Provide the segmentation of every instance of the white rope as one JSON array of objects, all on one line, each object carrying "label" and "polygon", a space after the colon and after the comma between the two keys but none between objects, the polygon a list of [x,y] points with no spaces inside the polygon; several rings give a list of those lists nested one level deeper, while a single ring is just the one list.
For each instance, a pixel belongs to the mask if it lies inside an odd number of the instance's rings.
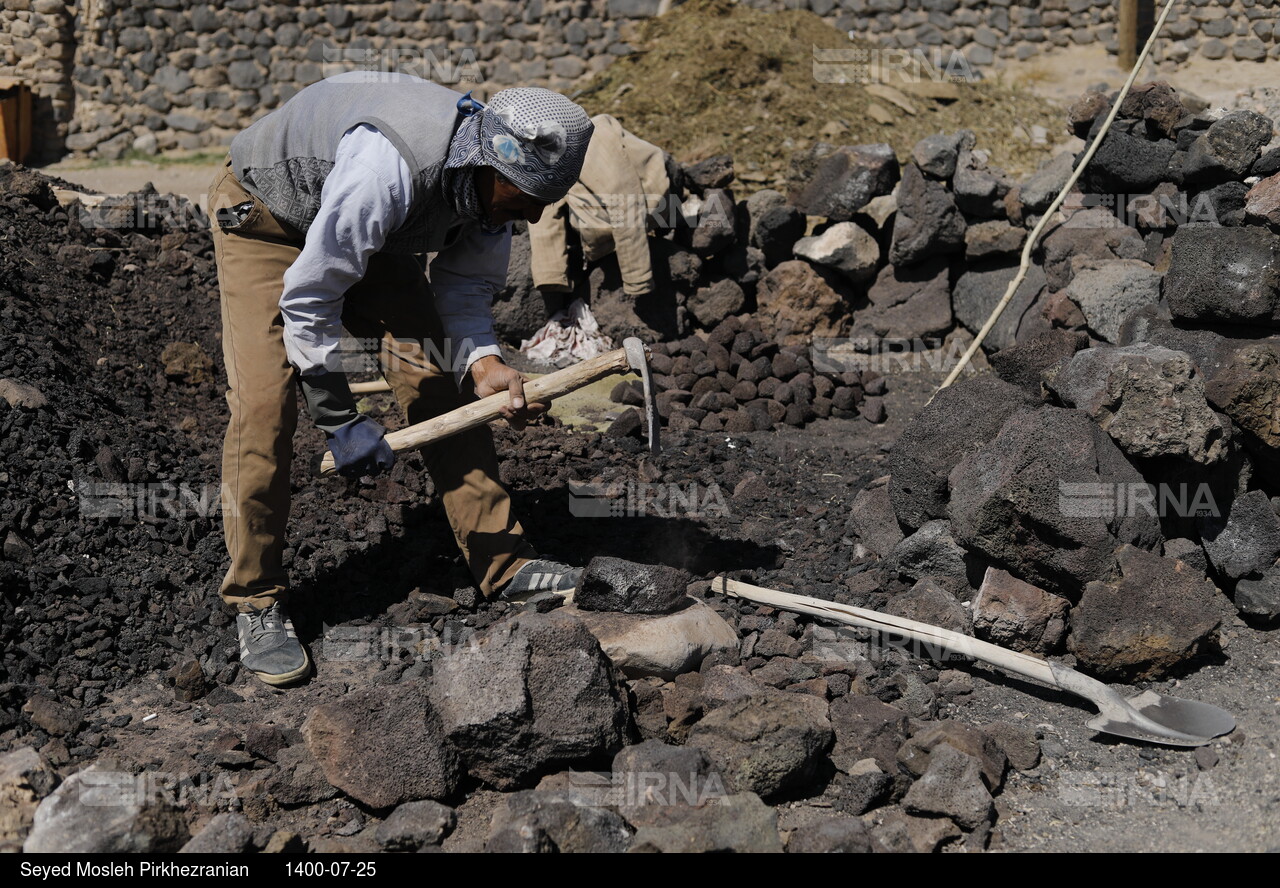
[{"label": "white rope", "polygon": [[1168,0],[1112,107],[1101,129],[1088,148],[1083,158],[1048,209],[1042,216],[1030,234],[1023,248],[1018,272],[1008,286],[1005,293],[956,365],[931,398],[944,388],[950,386],[960,375],[1011,300],[1018,286],[1024,281],[1030,265],[1032,252],[1038,238],[1074,186],[1103,141],[1156,40],[1176,0]]}]

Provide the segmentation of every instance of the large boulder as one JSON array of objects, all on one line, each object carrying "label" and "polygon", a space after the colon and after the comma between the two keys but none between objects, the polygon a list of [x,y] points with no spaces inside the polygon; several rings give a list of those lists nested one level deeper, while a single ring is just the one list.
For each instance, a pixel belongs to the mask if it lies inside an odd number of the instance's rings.
[{"label": "large boulder", "polygon": [[430,699],[439,714],[445,734],[462,755],[470,774],[500,789],[515,788],[549,766],[589,760],[614,754],[623,744],[628,716],[625,691],[612,665],[587,627],[571,615],[554,612],[547,614],[521,614],[501,621],[490,628],[473,644],[436,661],[430,689]]},{"label": "large boulder", "polygon": [[1169,267],[1163,281],[1163,293],[1175,318],[1194,321],[1274,327],[1280,325],[1280,239],[1264,227],[1224,227],[1208,224],[1190,224],[1180,227],[1172,243]]},{"label": "large boulder", "polygon": [[955,465],[968,453],[974,451],[996,436],[1006,419],[1016,410],[1036,406],[1040,401],[991,374],[980,375],[960,381],[941,391],[907,425],[891,451],[889,492],[899,523],[913,530],[930,520],[947,517],[948,477]]},{"label": "large boulder", "polygon": [[1128,490],[1145,485],[1142,477],[1105,433],[1081,412],[1046,406],[1036,410],[1023,409],[1013,414],[991,441],[963,458],[949,475],[952,533],[962,546],[1008,568],[1017,577],[1074,600],[1085,583],[1108,576],[1110,554],[1124,542],[1151,549],[1161,541],[1160,524],[1154,510],[1117,508],[1129,502]]},{"label": "large boulder", "polygon": [[1186,660],[1213,647],[1220,621],[1217,591],[1212,582],[1180,560],[1165,557],[1131,546],[1122,546],[1115,554],[1118,577],[1089,581],[1077,606],[1072,610],[1069,646],[1083,668],[1102,677],[1127,680],[1161,678]]},{"label": "large boulder", "polygon": [[416,679],[393,685],[368,687],[313,709],[302,728],[308,749],[319,763],[329,783],[368,806],[383,809],[412,800],[446,798],[454,793],[462,774],[456,751],[446,741],[439,716],[429,699],[426,684]]},{"label": "large boulder", "polygon": [[1089,348],[1075,354],[1049,386],[1066,405],[1080,409],[1106,431],[1128,456],[1140,458],[1177,457],[1203,466],[1218,462],[1226,455],[1226,440],[1230,433],[1222,417],[1213,411],[1206,400],[1204,383],[1186,353],[1144,343],[1116,348]]},{"label": "large boulder", "polygon": [[816,777],[834,738],[825,700],[808,695],[782,693],[754,697],[727,704],[710,712],[690,730],[688,742],[704,751],[724,778],[729,789],[736,792],[752,792],[769,801],[803,789]]},{"label": "large boulder", "polygon": [[964,251],[965,221],[951,193],[942,182],[927,179],[913,163],[905,168],[897,194],[898,206],[889,253],[889,261],[896,265],[909,265],[940,254]]},{"label": "large boulder", "polygon": [[829,218],[834,221],[848,221],[873,198],[889,194],[898,180],[899,166],[894,150],[887,144],[836,147],[819,142],[806,152],[795,155],[792,160],[789,202],[804,214]]}]

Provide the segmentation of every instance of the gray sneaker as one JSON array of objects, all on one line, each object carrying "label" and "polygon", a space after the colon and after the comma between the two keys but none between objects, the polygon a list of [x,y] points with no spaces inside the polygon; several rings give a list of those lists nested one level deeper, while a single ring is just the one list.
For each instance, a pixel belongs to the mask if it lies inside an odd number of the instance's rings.
[{"label": "gray sneaker", "polygon": [[544,592],[551,592],[565,597],[574,590],[583,572],[583,568],[571,566],[546,559],[537,559],[528,562],[521,567],[500,593],[499,599],[510,601],[519,601]]},{"label": "gray sneaker", "polygon": [[285,685],[304,678],[310,672],[311,662],[307,653],[298,640],[295,629],[283,606],[279,602],[259,611],[237,614],[241,664],[264,682],[271,685]]}]

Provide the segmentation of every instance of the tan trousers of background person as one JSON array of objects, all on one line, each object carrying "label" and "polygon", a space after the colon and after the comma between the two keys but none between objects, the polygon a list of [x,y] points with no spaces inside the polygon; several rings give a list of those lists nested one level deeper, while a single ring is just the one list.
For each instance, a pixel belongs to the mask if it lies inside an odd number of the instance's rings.
[{"label": "tan trousers of background person", "polygon": [[[241,611],[264,608],[287,598],[288,581],[282,558],[290,503],[290,472],[298,413],[295,370],[287,361],[279,306],[284,274],[299,254],[305,237],[277,219],[235,179],[229,161],[215,178],[208,200],[220,288],[224,359],[227,373],[230,416],[223,451],[223,519],[230,564],[220,590],[224,603]],[[342,322],[352,336],[381,343],[381,367],[410,423],[425,421],[475,398],[470,391],[460,395],[450,368],[440,366],[439,356],[450,355],[424,274],[413,256],[374,255],[365,278],[346,293]],[[482,593],[489,597],[529,559],[537,557],[513,513],[508,493],[499,481],[498,462],[490,430],[484,425],[423,450],[431,480],[441,498],[457,542]],[[241,224],[223,230],[214,213],[249,201],[255,205]],[[428,340],[435,345],[430,353],[422,345]]]}]

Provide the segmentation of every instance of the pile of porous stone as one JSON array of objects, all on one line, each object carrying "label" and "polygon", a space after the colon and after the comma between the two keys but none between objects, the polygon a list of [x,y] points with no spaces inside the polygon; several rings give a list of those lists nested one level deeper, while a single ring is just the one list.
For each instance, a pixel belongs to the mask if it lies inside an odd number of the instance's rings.
[{"label": "pile of porous stone", "polygon": [[[1074,213],[1050,231],[1041,249],[1046,290],[1015,299],[989,359],[994,373],[963,380],[940,394],[911,421],[890,454],[890,476],[860,493],[854,508],[865,546],[883,559],[877,569],[918,583],[902,607],[907,615],[930,615],[951,604],[962,628],[1000,643],[1044,653],[1071,651],[1084,669],[1109,678],[1154,678],[1185,668],[1215,648],[1226,592],[1242,619],[1270,627],[1280,618],[1280,531],[1273,466],[1280,438],[1274,419],[1280,406],[1280,281],[1276,277],[1280,196],[1280,150],[1262,151],[1274,136],[1272,121],[1251,111],[1190,114],[1170,87],[1157,83],[1136,88],[1081,180]],[[1110,105],[1106,95],[1088,94],[1070,110],[1076,131],[1093,139]],[[1005,204],[1028,207],[1025,183]]]}]

